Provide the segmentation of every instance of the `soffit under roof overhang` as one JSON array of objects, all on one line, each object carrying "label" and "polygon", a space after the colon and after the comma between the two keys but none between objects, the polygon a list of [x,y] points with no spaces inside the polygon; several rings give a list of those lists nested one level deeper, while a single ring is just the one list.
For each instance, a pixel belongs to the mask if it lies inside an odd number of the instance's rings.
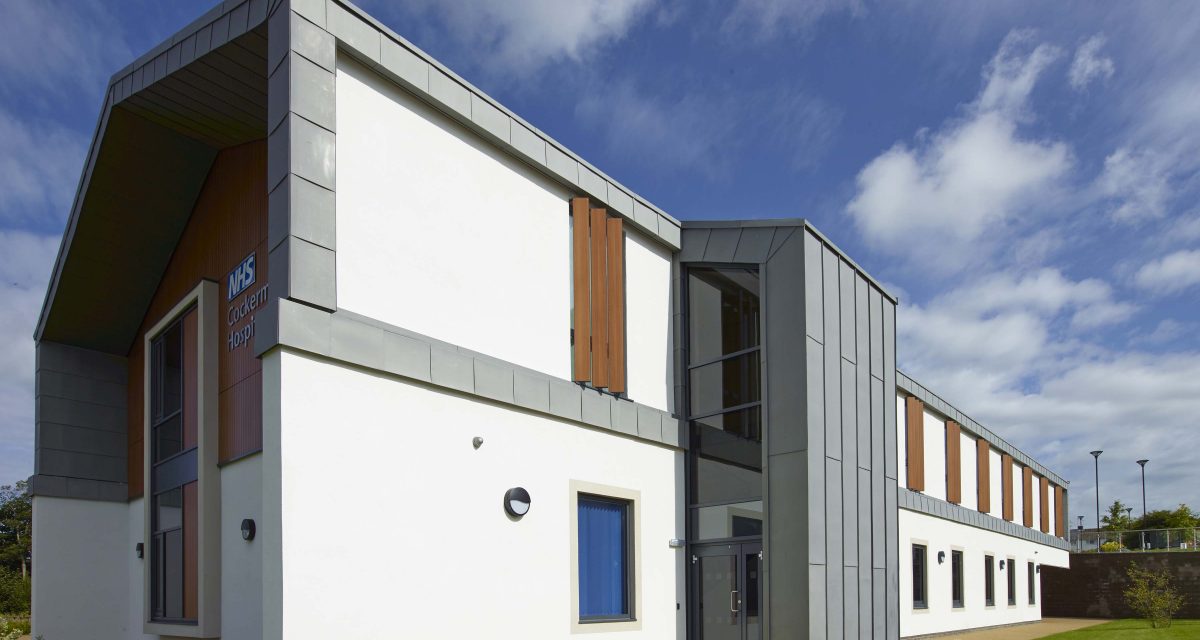
[{"label": "soffit under roof overhang", "polygon": [[37,341],[48,340],[121,355],[127,354],[218,151],[267,136],[267,0],[223,3],[112,77],[34,336]]}]

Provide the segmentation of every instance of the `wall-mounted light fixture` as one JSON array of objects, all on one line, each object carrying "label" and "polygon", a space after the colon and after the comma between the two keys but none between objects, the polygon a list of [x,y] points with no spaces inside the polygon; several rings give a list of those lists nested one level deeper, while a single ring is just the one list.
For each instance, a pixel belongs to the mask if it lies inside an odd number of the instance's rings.
[{"label": "wall-mounted light fixture", "polygon": [[515,487],[508,489],[504,495],[504,510],[511,516],[515,518],[521,518],[529,511],[531,504],[531,499],[529,494],[523,487]]},{"label": "wall-mounted light fixture", "polygon": [[241,520],[241,535],[244,541],[249,541],[253,540],[256,534],[256,525],[254,520],[249,518]]},{"label": "wall-mounted light fixture", "polygon": [[999,568],[1000,570],[1004,570],[1005,568],[1005,560],[1001,559],[999,563]]},{"label": "wall-mounted light fixture", "polygon": [[937,560],[939,565],[944,563],[945,559],[945,555],[946,555],[944,551],[939,551],[938,553]]},{"label": "wall-mounted light fixture", "polygon": [[144,558],[144,544],[140,542],[135,545],[135,553],[137,558]]},{"label": "wall-mounted light fixture", "polygon": [[472,444],[474,449],[479,449],[482,445],[484,441],[482,437],[473,437]]},{"label": "wall-mounted light fixture", "polygon": [[675,538],[677,539],[670,539],[668,543],[670,548],[683,548],[685,545],[685,540]]},{"label": "wall-mounted light fixture", "polygon": [[1035,569],[1035,573],[1036,573],[1040,574],[1041,566],[1042,565],[1036,565]]}]

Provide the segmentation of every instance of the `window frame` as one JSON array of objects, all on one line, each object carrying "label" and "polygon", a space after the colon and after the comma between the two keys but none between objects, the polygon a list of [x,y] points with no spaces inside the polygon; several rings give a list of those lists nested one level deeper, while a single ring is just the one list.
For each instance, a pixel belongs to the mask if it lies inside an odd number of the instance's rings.
[{"label": "window frame", "polygon": [[[913,581],[912,606],[914,610],[928,610],[929,606],[928,545],[914,542],[911,546]],[[917,588],[918,584],[918,566],[919,570],[920,598],[918,598]],[[918,550],[920,550],[920,564],[918,565]]]},{"label": "window frame", "polygon": [[[571,590],[570,633],[580,633],[641,630],[642,626],[641,615],[642,597],[641,580],[640,491],[572,479],[569,484],[570,499],[568,517],[570,523],[571,577]],[[628,614],[624,616],[592,616],[584,617],[580,615],[579,548],[579,511],[581,499],[622,503],[626,505],[626,597]]]},{"label": "window frame", "polygon": [[189,312],[196,313],[196,494],[196,580],[197,615],[195,620],[168,620],[153,617],[151,554],[142,559],[142,628],[143,634],[195,638],[212,638],[220,635],[221,566],[220,557],[220,476],[218,466],[218,389],[219,327],[218,322],[219,284],[210,280],[202,280],[141,336],[144,357],[142,386],[143,473],[148,489],[141,499],[143,504],[142,541],[152,541],[153,513],[153,426],[155,422],[152,410],[153,343]]},{"label": "window frame", "polygon": [[1007,601],[1009,607],[1015,607],[1017,603],[1016,591],[1015,568],[1015,559],[1009,556],[1006,560],[1006,571]]},{"label": "window frame", "polygon": [[1036,592],[1035,563],[1031,561],[1027,561],[1027,576],[1028,598],[1028,605],[1033,606],[1037,605]]},{"label": "window frame", "polygon": [[984,558],[985,562],[985,570],[984,574],[985,580],[985,607],[995,607],[995,555],[985,554]]},{"label": "window frame", "polygon": [[[964,555],[962,549],[951,549],[951,603],[952,609],[961,609],[965,607]],[[958,593],[954,594],[957,588]]]}]

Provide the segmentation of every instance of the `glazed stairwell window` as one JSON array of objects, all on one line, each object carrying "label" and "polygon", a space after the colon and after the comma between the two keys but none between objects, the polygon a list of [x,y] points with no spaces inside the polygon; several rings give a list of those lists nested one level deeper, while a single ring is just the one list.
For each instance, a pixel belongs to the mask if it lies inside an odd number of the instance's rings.
[{"label": "glazed stairwell window", "polygon": [[618,395],[626,392],[625,269],[623,219],[608,215],[607,209],[594,207],[588,198],[580,197],[571,199],[572,311],[572,379]]},{"label": "glazed stairwell window", "polygon": [[147,553],[143,561],[144,595],[143,633],[154,635],[211,638],[220,636],[220,544],[220,477],[217,468],[217,284],[204,280],[143,336],[146,357],[144,375],[144,475],[149,481],[144,506],[144,528]]},{"label": "glazed stairwell window", "polygon": [[151,620],[167,622],[194,622],[197,618],[197,426],[197,315],[194,306],[151,342],[150,359],[151,502],[150,551],[151,577]]}]

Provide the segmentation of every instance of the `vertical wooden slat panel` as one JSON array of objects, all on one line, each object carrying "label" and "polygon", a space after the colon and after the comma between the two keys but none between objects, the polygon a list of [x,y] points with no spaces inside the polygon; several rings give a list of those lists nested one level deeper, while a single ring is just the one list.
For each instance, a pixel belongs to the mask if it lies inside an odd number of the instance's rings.
[{"label": "vertical wooden slat panel", "polygon": [[950,420],[945,422],[946,438],[946,483],[947,501],[956,504],[961,504],[961,428],[957,422]]},{"label": "vertical wooden slat panel", "polygon": [[1007,454],[1002,454],[1002,486],[1003,516],[1005,520],[1014,521],[1013,480],[1013,458]]},{"label": "vertical wooden slat panel", "polygon": [[991,508],[990,499],[990,446],[984,438],[980,437],[976,440],[977,498],[978,511],[985,513],[989,513]]},{"label": "vertical wooden slat panel", "polygon": [[1055,535],[1061,538],[1066,536],[1065,510],[1064,505],[1064,491],[1062,486],[1054,486],[1055,494]]},{"label": "vertical wooden slat panel", "polygon": [[1025,466],[1022,471],[1023,503],[1023,523],[1025,527],[1033,527],[1033,522],[1032,498],[1033,496],[1033,477],[1032,468]]},{"label": "vertical wooden slat panel", "polygon": [[591,295],[592,357],[592,384],[598,388],[606,388],[610,385],[609,374],[608,342],[609,338],[608,324],[607,253],[607,214],[604,208],[591,209],[591,261]]},{"label": "vertical wooden slat panel", "polygon": [[589,200],[585,197],[572,198],[570,205],[572,220],[572,238],[573,344],[572,348],[573,358],[572,376],[576,382],[591,381],[591,299],[589,285],[590,250],[589,245],[590,211]]},{"label": "vertical wooden slat panel", "polygon": [[1048,478],[1044,477],[1040,477],[1040,485],[1039,489],[1040,495],[1040,530],[1045,533],[1050,532],[1049,489]]},{"label": "vertical wooden slat panel", "polygon": [[621,218],[610,218],[606,221],[608,294],[609,299],[608,314],[609,344],[608,355],[610,372],[608,389],[614,393],[622,393],[626,391],[625,331],[624,243],[623,222]]},{"label": "vertical wooden slat panel", "polygon": [[906,408],[907,438],[906,445],[908,461],[907,470],[908,489],[916,491],[925,491],[924,454],[924,406],[922,401],[914,396],[909,396],[906,400]]}]

